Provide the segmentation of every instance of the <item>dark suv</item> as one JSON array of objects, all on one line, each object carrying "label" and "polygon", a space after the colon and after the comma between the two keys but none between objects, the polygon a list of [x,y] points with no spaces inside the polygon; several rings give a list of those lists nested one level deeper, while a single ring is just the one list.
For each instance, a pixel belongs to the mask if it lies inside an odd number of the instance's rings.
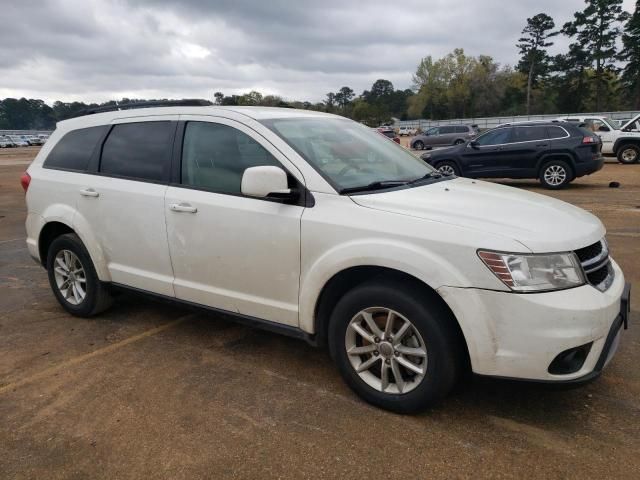
[{"label": "dark suv", "polygon": [[602,146],[600,138],[592,132],[577,125],[566,122],[524,123],[502,125],[483,134],[476,139],[466,143],[449,148],[422,154],[421,158],[444,173],[475,178],[538,178],[543,186],[552,189],[560,189],[576,178],[593,173],[601,169],[604,162],[601,152]]}]

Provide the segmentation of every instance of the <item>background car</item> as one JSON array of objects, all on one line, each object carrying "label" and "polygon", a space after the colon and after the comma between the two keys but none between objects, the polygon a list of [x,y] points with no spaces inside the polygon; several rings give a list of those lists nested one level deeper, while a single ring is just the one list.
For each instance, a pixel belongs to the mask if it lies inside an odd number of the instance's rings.
[{"label": "background car", "polygon": [[398,133],[399,136],[413,136],[417,134],[417,129],[413,127],[400,127]]},{"label": "background car", "polygon": [[37,136],[33,135],[29,135],[27,136],[23,136],[22,138],[31,146],[42,146],[44,143],[42,139]]},{"label": "background car", "polygon": [[385,136],[395,142],[399,144],[400,144],[400,139],[399,137],[391,127],[386,126],[382,126],[375,129],[377,132]]},{"label": "background car", "polygon": [[601,151],[602,143],[599,137],[589,130],[568,122],[549,122],[541,123],[531,122],[498,127],[483,134],[473,141],[450,148],[422,154],[421,158],[443,173],[475,178],[538,178],[545,188],[556,189],[564,187],[575,178],[593,173],[601,169],[604,161]]},{"label": "background car", "polygon": [[11,148],[16,146],[12,140],[10,138],[6,137],[0,137],[0,148]]},{"label": "background car", "polygon": [[621,125],[616,121],[608,117],[591,115],[574,115],[576,116],[561,117],[559,120],[575,123],[585,124],[587,128],[594,132],[601,138],[603,146],[601,151],[605,154],[611,154],[615,155],[620,163],[627,164],[637,163],[640,159],[640,114]]},{"label": "background car", "polygon": [[22,147],[29,146],[29,143],[25,140],[18,136],[12,135],[14,136],[9,136],[9,137],[17,147]]},{"label": "background car", "polygon": [[419,150],[429,148],[462,144],[476,137],[478,132],[472,125],[449,125],[430,128],[423,133],[415,136],[411,141],[410,147]]}]

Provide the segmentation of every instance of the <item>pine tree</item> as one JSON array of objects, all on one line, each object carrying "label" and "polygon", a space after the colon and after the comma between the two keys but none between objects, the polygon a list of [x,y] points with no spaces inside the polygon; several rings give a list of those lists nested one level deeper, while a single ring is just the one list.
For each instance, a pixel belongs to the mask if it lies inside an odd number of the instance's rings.
[{"label": "pine tree", "polygon": [[625,27],[625,31],[622,37],[623,48],[620,54],[619,59],[628,63],[624,68],[622,77],[622,81],[626,91],[631,95],[631,104],[634,109],[640,109],[640,0],[637,0],[634,13],[628,21]]},{"label": "pine tree", "polygon": [[613,72],[617,70],[615,63],[617,56],[616,40],[621,32],[620,23],[626,21],[629,14],[621,9],[623,0],[585,0],[586,8],[581,12],[575,12],[573,22],[568,22],[563,26],[562,33],[576,38],[576,42],[570,47],[578,47],[587,53],[591,64],[595,63],[594,81],[595,85],[595,104],[596,110],[600,111],[602,108],[607,78],[604,71]]},{"label": "pine tree", "polygon": [[529,116],[531,107],[531,91],[537,80],[541,76],[545,75],[549,69],[550,58],[545,49],[553,45],[553,42],[547,41],[560,32],[551,32],[555,27],[555,23],[551,17],[544,13],[540,13],[531,18],[527,18],[527,24],[522,33],[524,36],[520,38],[517,46],[522,57],[518,66],[519,70],[527,75],[526,112]]}]

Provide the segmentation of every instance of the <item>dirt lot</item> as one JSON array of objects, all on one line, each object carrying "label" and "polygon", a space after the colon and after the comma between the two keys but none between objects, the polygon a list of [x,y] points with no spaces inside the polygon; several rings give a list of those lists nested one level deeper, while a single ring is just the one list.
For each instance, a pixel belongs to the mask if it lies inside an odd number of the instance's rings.
[{"label": "dirt lot", "polygon": [[[475,379],[441,406],[419,416],[399,416],[365,405],[344,385],[326,353],[295,340],[228,323],[216,317],[132,295],[123,296],[110,312],[89,321],[64,314],[49,290],[45,272],[28,257],[24,241],[24,201],[19,179],[34,149],[0,150],[0,478],[333,478],[640,478],[640,327],[640,165],[624,166],[609,162],[597,175],[577,180],[569,189],[552,194],[594,212],[606,223],[612,252],[634,286],[631,325],[613,362],[598,381],[575,390],[557,390],[534,385]],[[533,181],[509,181],[511,185],[546,193]],[[620,181],[620,189],[608,189],[609,181]]]}]

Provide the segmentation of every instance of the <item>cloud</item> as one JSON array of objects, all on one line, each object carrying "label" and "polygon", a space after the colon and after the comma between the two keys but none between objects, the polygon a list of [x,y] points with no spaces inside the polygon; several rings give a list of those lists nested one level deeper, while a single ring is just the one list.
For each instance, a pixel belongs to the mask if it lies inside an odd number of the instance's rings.
[{"label": "cloud", "polygon": [[[212,97],[214,92],[239,93],[254,89],[292,99],[321,100],[326,92],[348,85],[360,92],[379,78],[390,79],[397,88],[408,88],[419,59],[429,54],[439,57],[460,46],[472,55],[489,54],[502,63],[517,63],[516,43],[527,17],[546,11],[560,25],[584,6],[582,0],[540,0],[536,1],[469,0],[407,0],[398,5],[380,0],[327,0],[319,1],[261,0],[118,0],[50,0],[46,2],[24,0],[3,6],[3,26],[0,30],[0,96],[26,96],[46,99],[101,101],[121,97]],[[566,47],[567,40],[558,36],[556,50]],[[633,0],[625,0],[625,7],[632,9]]]}]

